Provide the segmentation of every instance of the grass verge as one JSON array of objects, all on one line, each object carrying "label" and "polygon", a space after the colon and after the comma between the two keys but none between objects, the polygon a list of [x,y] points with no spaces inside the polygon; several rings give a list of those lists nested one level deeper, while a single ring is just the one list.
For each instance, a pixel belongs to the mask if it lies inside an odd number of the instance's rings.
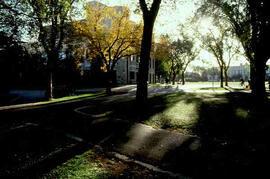
[{"label": "grass verge", "polygon": [[237,92],[217,93],[204,93],[181,92],[177,93],[151,96],[148,101],[148,108],[143,109],[142,113],[138,112],[135,102],[130,101],[126,102],[119,102],[112,105],[98,106],[96,108],[88,109],[84,112],[89,113],[98,112],[98,114],[102,114],[106,113],[108,118],[117,118],[136,122],[140,122],[151,126],[155,128],[159,128],[182,133],[201,136],[208,136],[224,138],[228,138],[241,135],[243,133],[251,129],[254,121],[258,118],[261,120],[268,120],[267,111],[267,104],[262,108],[258,108],[262,111],[260,113],[252,102],[250,93]]},{"label": "grass verge", "polygon": [[37,105],[50,104],[63,102],[74,101],[78,101],[82,100],[93,99],[99,97],[105,96],[105,94],[103,93],[93,93],[89,94],[85,94],[73,96],[69,96],[60,98],[53,99],[52,101],[44,101],[36,103]]},{"label": "grass verge", "polygon": [[98,150],[94,148],[76,156],[68,160],[62,164],[58,166],[42,176],[41,178],[89,178],[93,179],[114,178],[169,178],[165,174],[161,174],[145,168],[133,163],[129,162],[123,162],[111,156],[105,154],[102,149],[98,149]]}]

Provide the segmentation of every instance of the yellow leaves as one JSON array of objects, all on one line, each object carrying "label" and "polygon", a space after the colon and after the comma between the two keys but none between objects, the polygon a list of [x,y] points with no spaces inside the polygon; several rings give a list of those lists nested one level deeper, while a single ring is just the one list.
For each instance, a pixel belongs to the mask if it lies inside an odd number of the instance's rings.
[{"label": "yellow leaves", "polygon": [[[81,36],[84,42],[88,49],[87,53],[89,57],[94,57],[99,56],[108,61],[114,60],[118,60],[118,57],[129,55],[136,53],[140,48],[140,44],[142,36],[143,27],[143,23],[137,24],[129,20],[130,14],[128,7],[107,7],[100,5],[97,3],[89,3],[85,9],[85,19],[72,24],[78,36]],[[111,67],[104,65],[101,70],[104,71]]]},{"label": "yellow leaves", "polygon": [[104,66],[100,67],[100,68],[103,72],[107,72],[107,68],[105,64]]},{"label": "yellow leaves", "polygon": [[171,44],[169,37],[166,35],[162,35],[159,40],[159,44],[158,42],[155,46],[154,55],[155,53],[155,58],[158,60],[168,60],[171,48],[170,50],[170,42]]}]

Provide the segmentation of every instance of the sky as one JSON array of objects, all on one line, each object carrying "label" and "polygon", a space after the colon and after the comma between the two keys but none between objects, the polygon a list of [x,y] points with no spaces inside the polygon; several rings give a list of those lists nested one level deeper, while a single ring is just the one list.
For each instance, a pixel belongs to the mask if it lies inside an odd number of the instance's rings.
[{"label": "sky", "polygon": [[[175,5],[168,5],[161,4],[161,6],[157,18],[155,22],[154,32],[156,41],[161,34],[167,34],[174,40],[178,38],[179,34],[179,29],[178,25],[187,22],[190,17],[193,17],[196,10],[196,6],[193,1],[189,0],[178,0]],[[139,7],[135,4],[136,0],[97,0],[95,1],[100,2],[109,6],[126,6],[130,8],[131,12],[131,21],[138,22],[143,19],[141,14],[134,14],[133,11]],[[201,50],[200,54],[198,59],[203,59],[207,62],[203,64],[201,60],[196,60],[191,63],[188,70],[191,71],[192,66],[218,66],[215,58],[210,53],[205,50]],[[206,33],[209,29],[211,27],[211,23],[207,19],[203,19],[201,25],[199,29],[201,33]],[[231,66],[248,63],[247,62],[244,57],[240,57],[237,61],[232,61]]]},{"label": "sky", "polygon": [[[155,22],[154,32],[156,36],[158,36],[162,34],[166,34],[166,33],[172,36],[176,36],[178,33],[178,25],[180,22],[183,23],[187,20],[188,17],[192,16],[196,9],[192,1],[188,1],[186,0],[185,4],[181,1],[178,1],[176,5],[177,6],[171,5],[167,8],[162,4],[158,14],[158,16]],[[126,0],[95,0],[109,6],[126,6],[130,8],[132,12],[137,8],[136,4],[132,1]],[[141,15],[135,14],[133,13],[131,15],[131,20],[138,22],[141,20]]]}]

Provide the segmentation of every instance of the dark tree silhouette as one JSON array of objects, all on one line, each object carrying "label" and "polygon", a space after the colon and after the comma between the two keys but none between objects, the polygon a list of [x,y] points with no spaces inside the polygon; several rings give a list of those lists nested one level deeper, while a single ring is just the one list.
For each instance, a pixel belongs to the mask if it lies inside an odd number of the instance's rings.
[{"label": "dark tree silhouette", "polygon": [[143,15],[143,19],[144,23],[142,41],[141,45],[140,60],[137,86],[136,99],[139,104],[145,104],[147,100],[148,90],[147,83],[148,77],[148,73],[149,69],[148,68],[149,64],[150,56],[152,41],[152,36],[154,24],[156,18],[158,13],[161,2],[161,0],[153,0],[153,2],[149,10],[149,8],[148,8],[145,0],[139,0],[141,11],[142,9]]},{"label": "dark tree silhouette", "polygon": [[10,24],[11,28],[7,29],[4,28],[4,30],[9,31],[13,31],[23,33],[27,31],[33,36],[37,35],[38,39],[42,46],[45,54],[47,55],[47,63],[48,79],[47,94],[48,100],[53,100],[53,74],[56,68],[58,59],[59,59],[59,54],[63,44],[64,39],[67,33],[66,26],[67,28],[68,17],[73,14],[74,6],[73,4],[80,0],[69,0],[63,1],[53,0],[49,1],[43,0],[35,1],[37,0],[15,0],[13,1],[0,2],[1,11],[0,15],[6,13],[9,15],[13,15],[17,18],[11,22],[17,22],[16,19],[19,19],[25,27],[21,29],[18,23]]},{"label": "dark tree silhouette", "polygon": [[203,0],[202,3],[201,8],[199,8],[200,15],[203,14],[211,15],[215,18],[221,18],[227,20],[231,25],[231,26],[242,45],[245,51],[245,54],[249,61],[251,66],[251,82],[252,94],[256,97],[254,98],[259,102],[266,100],[265,83],[265,71],[266,63],[270,57],[270,51],[265,49],[269,42],[270,38],[270,33],[269,35],[270,27],[270,17],[269,13],[270,3],[268,0],[233,0],[229,1],[221,0]]}]

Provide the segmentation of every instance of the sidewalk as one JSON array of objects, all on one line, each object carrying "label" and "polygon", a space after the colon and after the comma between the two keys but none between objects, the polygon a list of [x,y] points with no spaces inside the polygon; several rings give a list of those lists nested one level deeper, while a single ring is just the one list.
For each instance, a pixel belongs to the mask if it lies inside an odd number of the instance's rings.
[{"label": "sidewalk", "polygon": [[187,176],[182,178],[184,178],[201,174],[202,164],[201,166],[202,160],[201,150],[202,144],[200,138],[195,136],[187,135],[162,129],[158,129],[139,123],[131,123],[131,122],[119,119],[112,119],[102,120],[98,119],[91,122],[91,133],[89,130],[89,139],[100,145],[110,154],[115,155],[113,157],[124,156],[120,159],[128,157],[128,160],[137,163],[139,162],[142,166],[152,165],[153,168],[156,168],[173,174],[172,176]]},{"label": "sidewalk", "polygon": [[[155,129],[149,126],[137,123],[132,125],[125,132],[116,134],[118,136],[109,142],[113,150],[122,154],[153,165],[158,166],[164,169],[177,169],[184,164],[186,165],[185,168],[189,167],[190,169],[194,169],[194,165],[196,162],[194,157],[200,153],[201,145],[201,139],[195,136],[185,135],[180,133],[172,132],[162,129]],[[193,167],[188,165],[192,163]]]}]

